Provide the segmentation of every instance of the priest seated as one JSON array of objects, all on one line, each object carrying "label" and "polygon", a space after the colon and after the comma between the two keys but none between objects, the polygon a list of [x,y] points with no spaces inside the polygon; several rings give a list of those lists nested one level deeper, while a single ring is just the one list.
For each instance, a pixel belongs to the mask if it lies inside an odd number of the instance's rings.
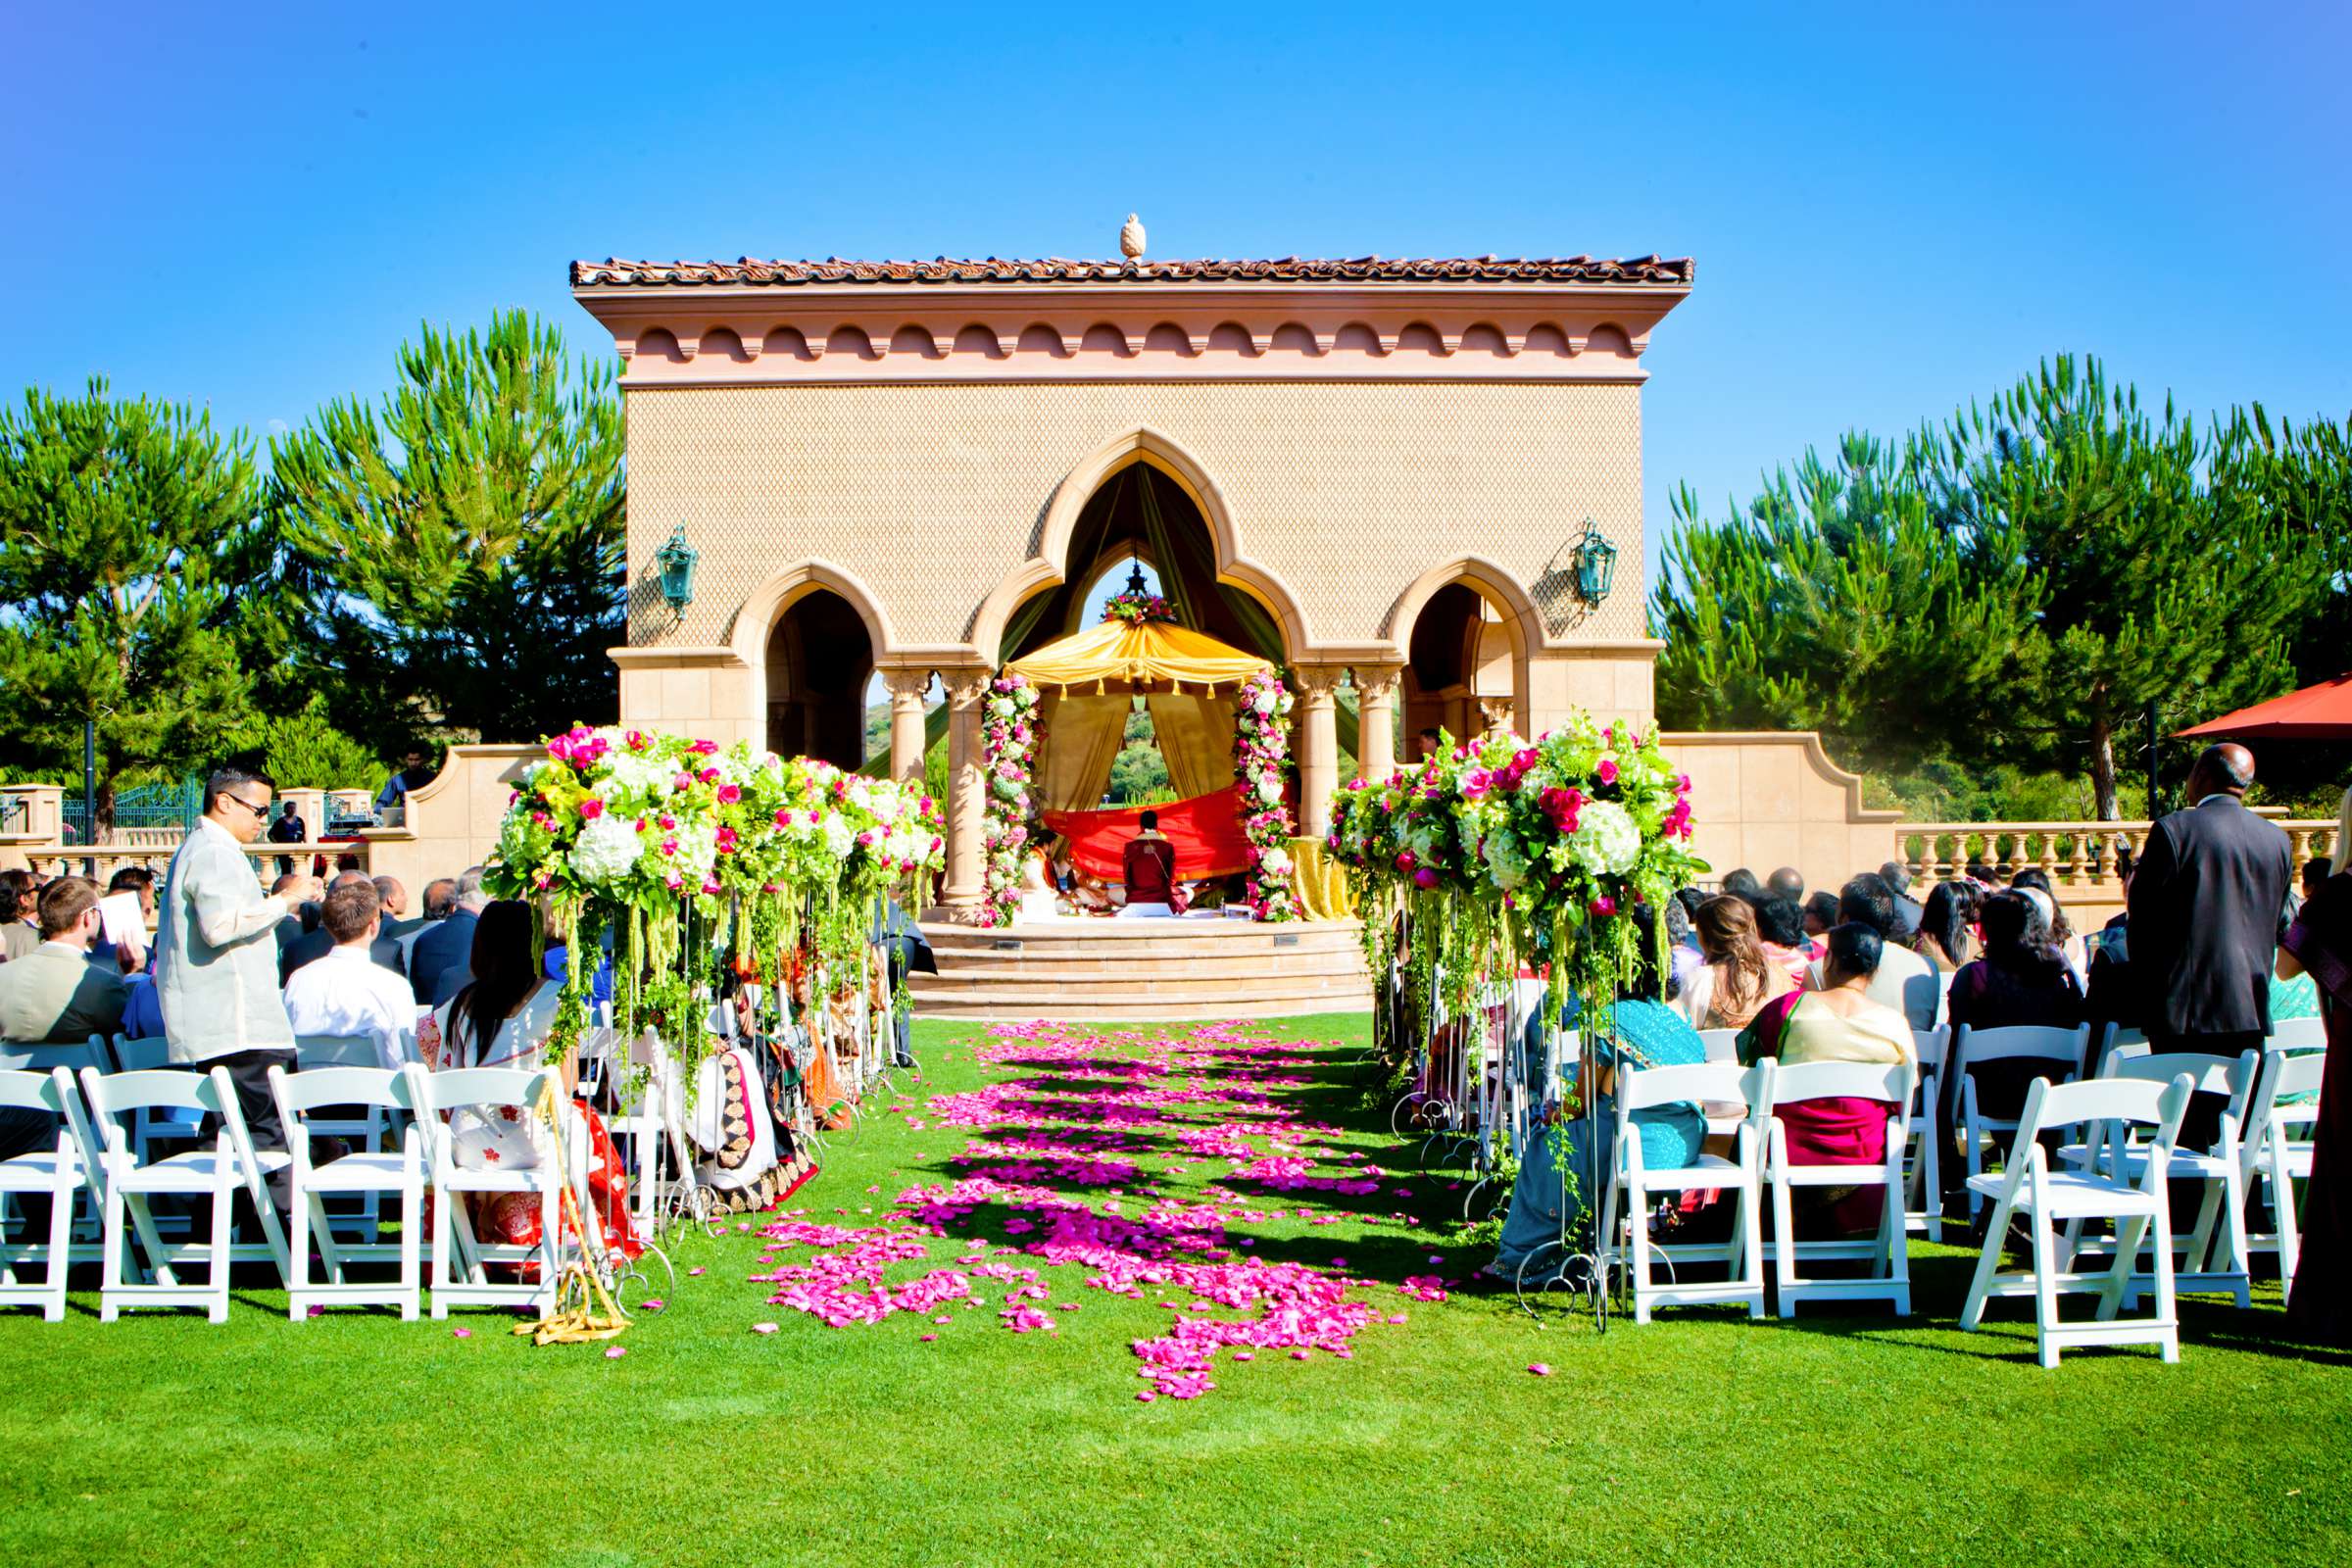
[{"label": "priest seated", "polygon": [[1176,862],[1174,846],[1157,831],[1157,812],[1147,809],[1140,814],[1140,833],[1124,847],[1122,865],[1125,902],[1120,914],[1129,917],[1166,917],[1175,914],[1173,896]]}]

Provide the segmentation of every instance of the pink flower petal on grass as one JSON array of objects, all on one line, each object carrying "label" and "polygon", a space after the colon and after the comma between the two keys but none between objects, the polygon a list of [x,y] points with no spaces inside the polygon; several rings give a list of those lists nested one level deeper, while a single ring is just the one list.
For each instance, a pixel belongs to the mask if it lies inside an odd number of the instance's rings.
[{"label": "pink flower petal on grass", "polygon": [[452,1337],[458,1339],[467,1339],[471,1337],[473,1331],[469,1328],[461,1326],[452,1329]]},{"label": "pink flower petal on grass", "polygon": [[779,1325],[773,1322],[755,1323],[751,1327],[751,1331],[757,1334],[771,1335],[778,1331]]},{"label": "pink flower petal on grass", "polygon": [[1540,1362],[1528,1365],[1527,1371],[1531,1374],[1536,1376],[1546,1377],[1551,1375],[1552,1370],[1548,1364]]},{"label": "pink flower petal on grass", "polygon": [[607,1359],[619,1359],[627,1353],[625,1348],[618,1346],[612,1346],[606,1350],[605,1355]]},{"label": "pink flower petal on grass", "polygon": [[702,1275],[706,1270],[700,1266],[696,1266],[687,1271],[690,1277]]},{"label": "pink flower petal on grass", "polygon": [[641,1303],[641,1309],[649,1311],[662,1311],[666,1303],[661,1298],[648,1298]]}]

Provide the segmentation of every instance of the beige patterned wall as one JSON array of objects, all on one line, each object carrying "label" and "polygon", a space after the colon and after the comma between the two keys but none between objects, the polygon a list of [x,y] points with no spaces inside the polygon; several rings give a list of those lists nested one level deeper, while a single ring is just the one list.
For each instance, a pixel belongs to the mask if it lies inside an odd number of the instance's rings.
[{"label": "beige patterned wall", "polygon": [[[632,646],[709,646],[728,641],[735,612],[752,591],[790,564],[817,557],[849,571],[872,592],[899,646],[963,643],[983,599],[1036,550],[1042,515],[1063,477],[1105,445],[1142,427],[1156,431],[1194,460],[1225,497],[1243,552],[1291,590],[1317,644],[1381,638],[1394,602],[1424,570],[1471,555],[1501,565],[1529,591],[1555,640],[1572,643],[1642,637],[1639,385],[1634,384],[1198,382],[636,388],[627,393]],[[1617,592],[1590,615],[1572,593],[1566,548],[1590,515],[1621,550]],[[652,557],[682,519],[700,556],[694,603],[675,626],[653,582]]]}]

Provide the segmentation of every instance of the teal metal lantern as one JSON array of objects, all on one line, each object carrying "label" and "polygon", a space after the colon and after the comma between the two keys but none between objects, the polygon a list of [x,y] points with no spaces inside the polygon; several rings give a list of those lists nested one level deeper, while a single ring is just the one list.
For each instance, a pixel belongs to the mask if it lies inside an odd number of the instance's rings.
[{"label": "teal metal lantern", "polygon": [[671,609],[675,617],[682,618],[684,609],[692,602],[694,572],[700,555],[687,541],[683,521],[675,526],[669,539],[656,555],[663,598]]},{"label": "teal metal lantern", "polygon": [[1612,588],[1615,564],[1619,552],[1588,518],[1585,531],[1576,548],[1574,556],[1577,589],[1581,598],[1590,605],[1597,606],[1607,597]]}]

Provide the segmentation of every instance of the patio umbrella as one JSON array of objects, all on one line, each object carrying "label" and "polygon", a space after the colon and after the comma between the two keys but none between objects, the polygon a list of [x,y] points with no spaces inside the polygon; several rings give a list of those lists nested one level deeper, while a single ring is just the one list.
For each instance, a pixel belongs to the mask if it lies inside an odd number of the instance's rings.
[{"label": "patio umbrella", "polygon": [[2261,740],[2352,740],[2352,671],[2178,732],[2176,738]]}]

